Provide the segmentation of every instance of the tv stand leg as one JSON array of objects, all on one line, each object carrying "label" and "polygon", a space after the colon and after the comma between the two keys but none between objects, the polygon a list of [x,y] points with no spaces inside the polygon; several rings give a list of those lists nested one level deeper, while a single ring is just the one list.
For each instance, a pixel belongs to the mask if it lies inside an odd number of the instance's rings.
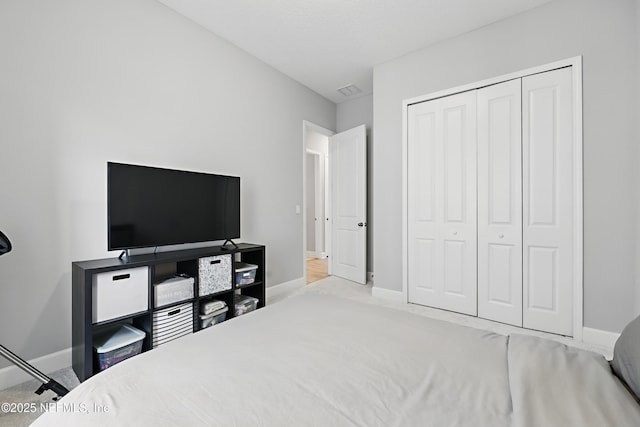
[{"label": "tv stand leg", "polygon": [[231,249],[227,246],[227,243],[230,243],[236,250],[238,247],[231,239],[227,239],[223,244],[221,247],[222,250],[227,250]]},{"label": "tv stand leg", "polygon": [[126,262],[127,262],[130,260],[130,256],[129,249],[126,249],[122,251],[118,258]]}]

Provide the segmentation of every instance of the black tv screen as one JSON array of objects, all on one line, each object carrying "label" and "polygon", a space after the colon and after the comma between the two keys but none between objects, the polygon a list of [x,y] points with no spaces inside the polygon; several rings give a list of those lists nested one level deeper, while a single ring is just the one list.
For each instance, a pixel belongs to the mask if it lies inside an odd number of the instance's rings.
[{"label": "black tv screen", "polygon": [[108,250],[115,250],[210,241],[240,238],[240,178],[236,177],[109,162],[107,166]]}]

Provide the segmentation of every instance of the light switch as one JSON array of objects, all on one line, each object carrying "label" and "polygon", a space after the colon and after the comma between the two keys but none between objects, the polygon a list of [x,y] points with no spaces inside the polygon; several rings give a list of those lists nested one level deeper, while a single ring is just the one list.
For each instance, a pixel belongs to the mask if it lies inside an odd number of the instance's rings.
[{"label": "light switch", "polygon": [[295,213],[297,214],[301,214],[301,207],[300,205],[296,205],[295,208]]}]

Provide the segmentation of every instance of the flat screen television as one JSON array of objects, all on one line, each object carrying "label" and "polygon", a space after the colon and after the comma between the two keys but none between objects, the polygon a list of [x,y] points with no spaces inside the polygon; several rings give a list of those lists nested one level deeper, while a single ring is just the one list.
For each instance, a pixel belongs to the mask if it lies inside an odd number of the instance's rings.
[{"label": "flat screen television", "polygon": [[232,239],[240,238],[240,178],[238,177],[108,162],[107,167],[108,243],[108,250],[117,250]]}]

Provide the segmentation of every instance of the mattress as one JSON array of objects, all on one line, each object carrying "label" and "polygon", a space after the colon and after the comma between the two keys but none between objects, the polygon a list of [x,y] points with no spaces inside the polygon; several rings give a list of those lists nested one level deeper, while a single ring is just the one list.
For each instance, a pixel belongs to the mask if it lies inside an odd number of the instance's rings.
[{"label": "mattress", "polygon": [[33,426],[168,425],[255,426],[474,426],[549,426],[640,426],[640,407],[611,372],[606,360],[599,355],[535,337],[517,335],[505,336],[395,310],[329,296],[308,294],[297,296],[172,342],[118,364],[82,383],[59,402],[60,409],[42,415]]}]

